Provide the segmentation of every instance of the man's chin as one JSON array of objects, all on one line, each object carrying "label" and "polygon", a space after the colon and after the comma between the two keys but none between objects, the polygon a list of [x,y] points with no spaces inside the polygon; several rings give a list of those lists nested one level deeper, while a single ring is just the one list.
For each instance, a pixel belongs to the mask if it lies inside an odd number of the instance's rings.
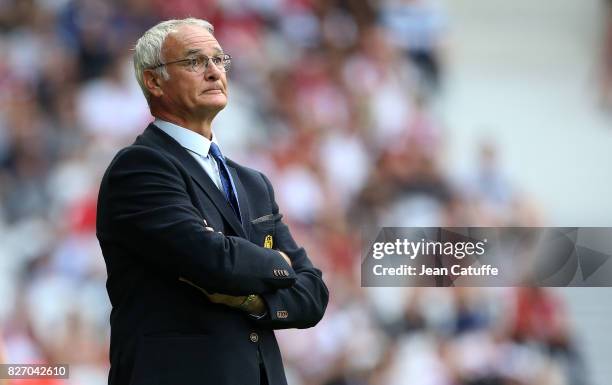
[{"label": "man's chin", "polygon": [[225,107],[227,104],[227,96],[226,96],[222,94],[204,94],[200,95],[202,102],[203,105],[210,106],[215,106],[221,108]]},{"label": "man's chin", "polygon": [[206,98],[206,101],[202,103],[201,104],[202,107],[207,110],[217,110],[219,111],[223,109],[227,104],[227,99],[224,95],[223,97],[210,98]]},{"label": "man's chin", "polygon": [[226,103],[207,103],[205,104],[201,104],[199,108],[200,111],[207,116],[215,115],[226,107]]}]

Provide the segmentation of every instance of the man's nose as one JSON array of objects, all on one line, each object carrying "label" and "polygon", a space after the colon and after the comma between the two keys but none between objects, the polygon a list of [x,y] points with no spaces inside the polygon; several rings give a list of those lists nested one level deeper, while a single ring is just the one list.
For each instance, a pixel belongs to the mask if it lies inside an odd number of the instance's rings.
[{"label": "man's nose", "polygon": [[221,76],[222,73],[220,69],[215,65],[211,62],[210,61],[205,69],[205,76],[206,80],[210,81],[214,81],[218,80]]}]

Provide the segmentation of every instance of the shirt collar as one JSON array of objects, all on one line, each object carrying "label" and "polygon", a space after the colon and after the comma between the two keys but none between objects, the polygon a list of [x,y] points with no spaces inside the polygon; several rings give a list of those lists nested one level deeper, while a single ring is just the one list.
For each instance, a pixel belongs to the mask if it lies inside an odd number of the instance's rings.
[{"label": "shirt collar", "polygon": [[153,124],[177,141],[182,147],[203,157],[207,157],[208,155],[211,143],[213,142],[219,146],[217,139],[213,131],[211,140],[193,131],[170,122],[157,118],[156,118]]}]

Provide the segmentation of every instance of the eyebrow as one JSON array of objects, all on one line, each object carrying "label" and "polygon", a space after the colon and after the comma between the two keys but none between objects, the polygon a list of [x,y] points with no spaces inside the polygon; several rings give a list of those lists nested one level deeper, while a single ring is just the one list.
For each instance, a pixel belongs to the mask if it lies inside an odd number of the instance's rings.
[{"label": "eyebrow", "polygon": [[[201,54],[203,50],[199,49],[189,49],[185,52],[185,56],[188,56],[196,54]],[[222,49],[218,47],[214,47],[213,50],[215,54],[222,54],[224,53]]]}]

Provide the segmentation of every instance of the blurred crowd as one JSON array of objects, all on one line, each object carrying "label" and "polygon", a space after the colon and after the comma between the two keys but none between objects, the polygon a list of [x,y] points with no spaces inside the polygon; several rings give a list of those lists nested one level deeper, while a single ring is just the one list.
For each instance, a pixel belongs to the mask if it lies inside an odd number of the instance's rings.
[{"label": "blurred crowd", "polygon": [[[159,20],[192,16],[211,20],[224,50],[234,56],[230,78],[230,103],[212,125],[224,151],[232,159],[265,172],[273,182],[279,204],[297,240],[305,246],[330,287],[331,301],[325,318],[315,329],[278,332],[291,385],[544,385],[585,385],[585,370],[573,340],[569,316],[554,291],[542,289],[456,289],[360,288],[361,232],[374,231],[377,226],[535,226],[543,222],[536,205],[504,174],[495,141],[484,139],[476,155],[478,166],[466,175],[448,166],[444,159],[446,130],[435,105],[444,90],[450,21],[441,0],[260,0],[0,0],[0,298],[0,342],[6,362],[71,363],[69,384],[90,385],[107,383],[110,305],[105,290],[106,271],[95,233],[95,209],[99,179],[114,154],[141,132],[152,119],[133,74],[130,51],[139,36]],[[47,380],[27,384],[58,384],[66,382]]]}]

